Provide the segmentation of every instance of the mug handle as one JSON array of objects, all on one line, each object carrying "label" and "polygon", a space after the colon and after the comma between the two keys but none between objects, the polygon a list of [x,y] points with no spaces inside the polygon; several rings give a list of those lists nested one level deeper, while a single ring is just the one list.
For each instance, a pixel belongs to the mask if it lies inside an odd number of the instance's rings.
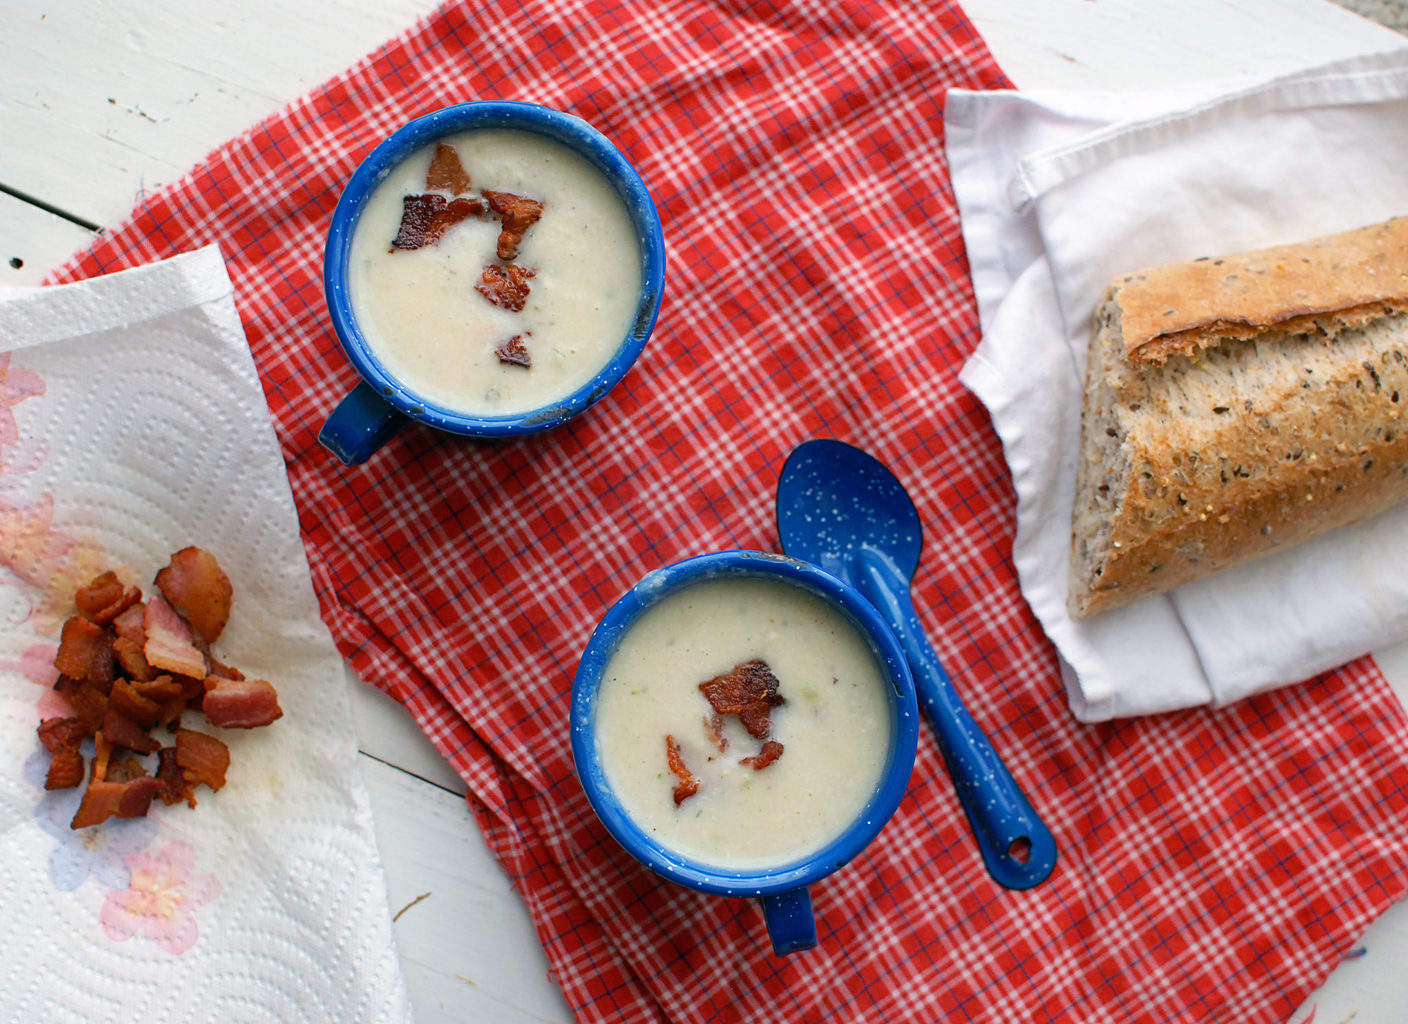
[{"label": "mug handle", "polygon": [[805,886],[777,893],[763,895],[759,898],[775,955],[782,956],[814,948],[818,943],[814,916],[808,891]]},{"label": "mug handle", "polygon": [[318,441],[347,466],[360,465],[400,432],[408,422],[408,417],[389,403],[368,383],[361,381],[337,406],[320,431]]}]

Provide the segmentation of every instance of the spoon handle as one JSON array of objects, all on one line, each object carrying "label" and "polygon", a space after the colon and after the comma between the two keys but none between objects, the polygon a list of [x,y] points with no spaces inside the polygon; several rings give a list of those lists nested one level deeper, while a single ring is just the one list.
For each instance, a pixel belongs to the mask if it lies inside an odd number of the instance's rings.
[{"label": "spoon handle", "polygon": [[1058,856],[1055,841],[960,698],[926,637],[910,596],[910,584],[887,557],[866,549],[859,554],[858,588],[889,621],[903,647],[913,673],[919,702],[930,718],[955,789],[971,825],[989,873],[1000,884],[1011,889],[1029,889],[1048,878]]}]

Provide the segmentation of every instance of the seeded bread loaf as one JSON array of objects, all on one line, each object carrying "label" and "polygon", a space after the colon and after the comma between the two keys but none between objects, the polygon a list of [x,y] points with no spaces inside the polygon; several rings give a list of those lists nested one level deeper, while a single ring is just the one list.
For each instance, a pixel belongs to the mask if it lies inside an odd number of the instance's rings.
[{"label": "seeded bread loaf", "polygon": [[1407,218],[1289,246],[1143,270],[1114,280],[1096,315],[1086,380],[1074,511],[1069,605],[1076,617],[1109,610],[1300,542],[1321,532],[1377,514],[1408,495],[1408,429],[1399,421],[1408,399],[1408,223]]}]

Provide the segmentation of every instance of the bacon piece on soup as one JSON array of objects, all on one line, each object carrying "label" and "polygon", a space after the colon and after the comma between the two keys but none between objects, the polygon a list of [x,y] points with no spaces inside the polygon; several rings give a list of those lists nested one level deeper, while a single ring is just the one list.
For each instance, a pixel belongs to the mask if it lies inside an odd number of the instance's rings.
[{"label": "bacon piece on soup", "polygon": [[784,745],[774,740],[768,740],[763,745],[757,755],[740,759],[739,764],[752,767],[756,771],[763,770],[773,763],[783,754]]},{"label": "bacon piece on soup", "polygon": [[738,664],[729,672],[699,684],[699,688],[718,715],[736,715],[750,734],[757,739],[766,739],[770,730],[770,710],[786,703],[779,691],[780,683],[764,661],[754,660]]},{"label": "bacon piece on soup", "polygon": [[206,679],[202,710],[212,725],[228,728],[252,728],[268,725],[283,715],[275,688],[265,680],[234,680],[210,675]]},{"label": "bacon piece on soup", "polygon": [[229,748],[220,740],[207,734],[192,730],[179,729],[176,738],[176,762],[181,769],[185,780],[193,784],[204,783],[214,790],[219,790],[224,784],[230,761]]},{"label": "bacon piece on soup", "polygon": [[105,692],[112,683],[114,658],[111,633],[80,614],[69,618],[62,627],[60,644],[54,660],[54,665],[62,675],[91,682]]},{"label": "bacon piece on soup", "polygon": [[531,337],[531,332],[525,332],[510,338],[495,349],[495,355],[501,363],[520,366],[526,368],[532,368],[532,359],[525,343],[525,338]]},{"label": "bacon piece on soup", "polygon": [[426,184],[427,189],[448,191],[457,197],[471,188],[471,180],[464,168],[457,152],[453,147],[443,142],[438,142],[427,173]]},{"label": "bacon piece on soup", "polygon": [[168,565],[156,574],[155,584],[171,607],[193,627],[207,643],[213,643],[219,636],[228,620],[233,594],[232,584],[212,554],[198,547],[189,546],[172,555]]},{"label": "bacon piece on soup", "polygon": [[493,304],[512,312],[522,312],[531,290],[528,282],[537,272],[514,264],[505,265],[491,264],[484,267],[480,282],[475,285],[475,289]]},{"label": "bacon piece on soup", "polygon": [[673,790],[674,803],[678,806],[686,799],[698,793],[700,786],[700,781],[686,766],[679,746],[672,735],[666,735],[666,750],[669,769],[679,780]]},{"label": "bacon piece on soup", "polygon": [[484,189],[483,193],[490,210],[501,219],[501,230],[497,243],[497,255],[500,260],[511,261],[517,257],[518,249],[527,230],[540,219],[543,211],[543,202],[511,193]]},{"label": "bacon piece on soup", "polygon": [[76,745],[55,750],[46,775],[45,790],[67,789],[77,787],[83,780],[85,765],[84,758]]},{"label": "bacon piece on soup", "polygon": [[204,656],[196,646],[194,635],[190,627],[167,602],[162,595],[156,594],[148,601],[144,621],[145,634],[144,656],[151,666],[173,673],[203,679],[207,672]]},{"label": "bacon piece on soup", "polygon": [[414,250],[438,243],[448,228],[470,217],[483,216],[486,212],[485,203],[476,197],[465,196],[449,200],[437,193],[403,197],[403,216],[399,231],[392,243],[393,249]]},{"label": "bacon piece on soup", "polygon": [[436,230],[437,216],[445,210],[448,202],[444,196],[435,194],[403,196],[403,213],[398,233],[391,243],[392,249],[415,250],[438,240],[440,232]]},{"label": "bacon piece on soup", "polygon": [[703,718],[704,731],[707,738],[717,749],[721,753],[727,751],[728,740],[723,731],[723,720],[721,715],[716,712]]}]

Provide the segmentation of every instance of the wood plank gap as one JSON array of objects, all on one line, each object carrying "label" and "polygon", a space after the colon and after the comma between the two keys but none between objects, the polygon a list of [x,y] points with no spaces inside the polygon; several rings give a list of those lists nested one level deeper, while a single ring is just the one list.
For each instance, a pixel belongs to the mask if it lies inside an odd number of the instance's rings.
[{"label": "wood plank gap", "polygon": [[412,777],[463,800],[464,794],[444,785],[369,752],[359,748],[360,754]]},{"label": "wood plank gap", "polygon": [[102,233],[102,226],[47,202],[23,191],[0,183],[0,192],[40,209],[48,213],[95,233]]}]

